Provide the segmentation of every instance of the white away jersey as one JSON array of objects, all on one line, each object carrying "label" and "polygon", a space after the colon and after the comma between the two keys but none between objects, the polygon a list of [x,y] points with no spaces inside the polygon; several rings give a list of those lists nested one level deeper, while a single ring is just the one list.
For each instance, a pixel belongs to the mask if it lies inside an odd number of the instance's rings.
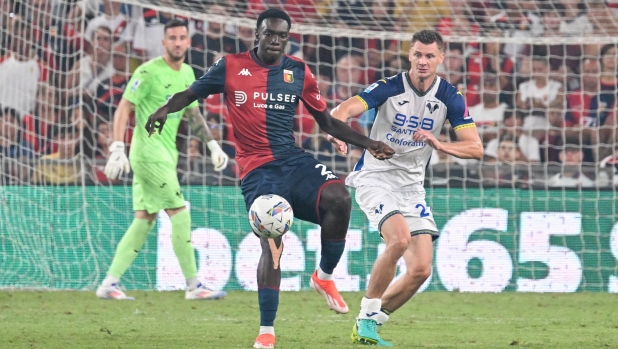
[{"label": "white away jersey", "polygon": [[377,114],[370,135],[371,139],[382,141],[393,148],[397,153],[389,160],[377,160],[370,153],[365,151],[356,165],[353,172],[346,178],[346,184],[353,187],[364,185],[377,185],[395,189],[412,189],[423,185],[426,168],[433,149],[423,142],[414,142],[412,136],[419,129],[428,130],[437,138],[447,118],[454,130],[476,126],[470,116],[463,97],[456,88],[437,76],[430,88],[422,94],[413,87],[407,72],[380,80],[366,88],[357,98],[364,103],[366,110],[376,108]]}]

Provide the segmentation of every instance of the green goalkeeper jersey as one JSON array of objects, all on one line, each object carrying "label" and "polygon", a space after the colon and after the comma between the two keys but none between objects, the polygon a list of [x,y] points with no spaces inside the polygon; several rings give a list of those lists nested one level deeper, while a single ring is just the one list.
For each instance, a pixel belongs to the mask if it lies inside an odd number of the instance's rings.
[{"label": "green goalkeeper jersey", "polygon": [[[157,57],[143,64],[136,69],[124,92],[123,97],[135,105],[135,112],[136,124],[130,150],[130,161],[168,163],[175,167],[177,163],[178,153],[176,146],[176,136],[185,109],[175,113],[169,114],[163,132],[159,135],[157,130],[149,139],[145,126],[148,117],[168,100],[173,94],[183,91],[191,85],[195,79],[193,70],[188,65],[183,63],[180,71],[173,70],[162,57]],[[198,103],[195,101],[186,108],[198,107]]]}]

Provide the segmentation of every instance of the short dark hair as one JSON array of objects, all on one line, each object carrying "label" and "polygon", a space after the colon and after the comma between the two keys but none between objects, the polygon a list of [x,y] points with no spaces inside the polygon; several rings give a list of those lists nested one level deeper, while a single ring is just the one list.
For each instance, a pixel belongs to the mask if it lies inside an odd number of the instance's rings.
[{"label": "short dark hair", "polygon": [[500,143],[504,141],[510,141],[517,145],[519,140],[517,136],[511,133],[505,133],[501,135],[499,139],[499,143]]},{"label": "short dark hair", "polygon": [[541,61],[548,64],[549,63],[547,59],[548,57],[548,49],[546,45],[534,45],[532,48],[532,60],[535,61]]},{"label": "short dark hair", "polygon": [[178,27],[184,27],[188,29],[188,25],[187,21],[175,18],[166,23],[164,26],[164,33],[166,33],[168,29]]},{"label": "short dark hair", "polygon": [[72,136],[72,137],[76,135],[77,133],[76,126],[75,126],[71,124],[60,123],[55,125],[53,131],[53,135],[56,137]]},{"label": "short dark hair", "polygon": [[258,18],[256,24],[256,30],[260,30],[259,29],[262,23],[265,19],[271,18],[275,18],[285,20],[288,24],[288,30],[290,30],[291,26],[291,19],[287,13],[286,12],[276,8],[269,8],[261,13]]},{"label": "short dark hair", "polygon": [[425,29],[417,32],[414,34],[411,41],[412,45],[418,41],[423,44],[427,45],[431,44],[435,42],[440,50],[444,50],[444,42],[442,37],[440,33],[434,30],[429,29]]},{"label": "short dark hair", "polygon": [[20,114],[16,109],[8,107],[5,107],[0,110],[0,117],[5,118],[10,116],[12,120],[16,120],[21,123],[21,119]]}]

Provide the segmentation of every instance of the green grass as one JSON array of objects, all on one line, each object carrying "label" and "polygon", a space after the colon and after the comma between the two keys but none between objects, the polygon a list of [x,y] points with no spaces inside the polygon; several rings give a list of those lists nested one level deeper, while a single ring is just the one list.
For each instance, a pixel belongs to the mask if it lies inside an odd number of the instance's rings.
[{"label": "green grass", "polygon": [[[197,348],[250,348],[257,333],[259,321],[256,293],[231,292],[225,300],[199,302],[183,300],[184,293],[128,292],[136,297],[136,301],[104,301],[96,299],[94,292],[0,292],[0,348]],[[393,315],[381,331],[382,337],[401,348],[618,348],[618,302],[615,295],[598,293],[559,294],[466,294],[442,292],[433,292],[420,295]],[[325,303],[317,294],[310,292],[282,293],[276,328],[277,332],[277,348],[360,348],[350,343],[349,336],[362,294],[344,294],[352,311],[346,315],[337,315],[327,310]]]}]

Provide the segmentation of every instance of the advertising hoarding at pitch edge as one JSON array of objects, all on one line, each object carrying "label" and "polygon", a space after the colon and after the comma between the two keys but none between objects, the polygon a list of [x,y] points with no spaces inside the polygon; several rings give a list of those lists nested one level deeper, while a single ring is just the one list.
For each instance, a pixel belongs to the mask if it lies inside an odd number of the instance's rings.
[{"label": "advertising hoarding at pitch edge", "polygon": [[[577,291],[618,292],[618,206],[613,191],[585,191],[496,189],[431,188],[427,192],[427,204],[431,207],[441,236],[435,243],[432,275],[423,287],[424,291],[454,290],[465,292],[573,292]],[[14,186],[0,188],[0,287],[14,287],[93,290],[104,276],[111,262],[116,246],[132,220],[131,188],[127,186],[59,187]],[[209,288],[230,290],[256,290],[256,269],[260,254],[259,240],[252,234],[240,189],[235,187],[190,186],[182,188],[192,216],[192,241],[195,248],[199,277]],[[169,218],[163,213],[132,266],[122,278],[122,284],[126,289],[163,290],[182,289],[185,283],[171,245],[171,229]],[[335,272],[338,288],[343,291],[365,290],[374,260],[385,248],[379,236],[354,202],[345,252]],[[320,231],[317,225],[295,220],[291,230],[284,237],[285,246],[281,263],[284,290],[308,289],[310,275],[319,263],[320,249]],[[398,275],[405,271],[404,263],[399,263]]]}]

